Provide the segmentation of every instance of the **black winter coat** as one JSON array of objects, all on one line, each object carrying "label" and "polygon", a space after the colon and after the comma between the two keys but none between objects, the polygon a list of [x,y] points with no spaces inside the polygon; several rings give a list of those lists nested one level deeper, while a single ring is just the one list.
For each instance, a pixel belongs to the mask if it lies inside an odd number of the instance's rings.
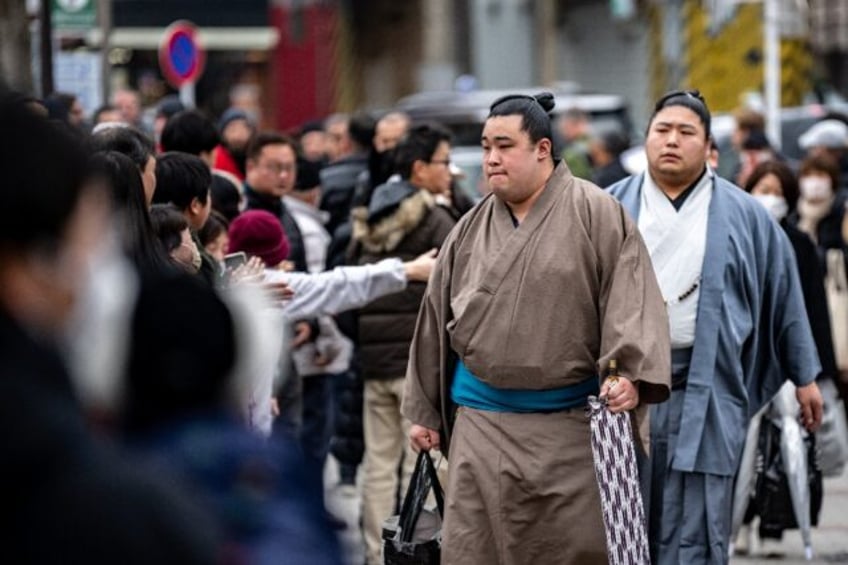
[{"label": "black winter coat", "polygon": [[[352,244],[353,262],[360,265],[373,263],[386,258],[395,257],[408,261],[431,249],[440,247],[455,224],[455,220],[448,211],[437,205],[431,194],[404,181],[384,184],[376,190],[367,209],[363,207],[353,210],[353,239]],[[426,284],[417,282],[409,284],[405,290],[379,298],[359,311],[359,341],[363,379],[380,379],[399,378],[405,376],[410,346]]]},{"label": "black winter coat", "polygon": [[808,236],[784,220],[781,224],[787,234],[794,250],[798,266],[804,300],[814,339],[822,367],[822,376],[833,377],[836,373],[836,367],[827,300],[825,294],[823,274],[818,258],[815,244]]},{"label": "black winter coat", "polygon": [[270,212],[279,218],[289,243],[289,253],[287,260],[293,262],[296,272],[308,272],[304,243],[300,230],[281,198],[265,196],[255,191],[246,184],[244,188],[248,210],[258,209]]}]

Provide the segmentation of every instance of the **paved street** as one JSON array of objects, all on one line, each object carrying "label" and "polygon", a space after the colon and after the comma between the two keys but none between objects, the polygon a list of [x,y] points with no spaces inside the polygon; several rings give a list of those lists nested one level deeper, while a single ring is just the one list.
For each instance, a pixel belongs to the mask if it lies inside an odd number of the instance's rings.
[{"label": "paved street", "polygon": [[[730,563],[734,565],[790,565],[838,563],[848,563],[848,470],[841,477],[825,480],[825,496],[819,526],[813,530],[813,548],[815,553],[813,561],[805,561],[803,547],[798,530],[787,531],[781,544],[785,552],[782,557],[769,557],[760,553],[758,547],[754,546],[754,553],[749,556],[735,556]],[[335,461],[331,458],[325,474],[327,488],[326,493],[328,506],[333,513],[347,522],[348,526],[341,536],[348,563],[352,565],[363,565],[364,556],[359,529],[359,489],[336,489],[338,475]]]}]

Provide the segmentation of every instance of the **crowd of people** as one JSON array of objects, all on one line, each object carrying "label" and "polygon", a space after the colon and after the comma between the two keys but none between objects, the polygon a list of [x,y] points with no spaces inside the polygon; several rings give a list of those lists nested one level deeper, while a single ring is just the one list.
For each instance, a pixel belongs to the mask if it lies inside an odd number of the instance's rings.
[{"label": "crowd of people", "polygon": [[[506,96],[493,103],[482,134],[482,162],[488,190],[476,203],[458,187],[449,131],[434,123],[413,123],[404,113],[337,115],[303,125],[295,136],[260,129],[251,111],[233,106],[215,120],[170,96],[161,101],[148,128],[135,92],[121,91],[87,120],[73,95],[55,94],[42,101],[2,90],[0,154],[8,174],[0,233],[0,354],[6,437],[13,456],[0,466],[10,510],[2,541],[23,563],[106,559],[125,562],[341,563],[337,529],[348,527],[322,500],[328,488],[361,492],[361,527],[367,564],[381,564],[383,520],[396,513],[419,449],[449,451],[441,556],[445,563],[602,563],[608,559],[584,406],[590,395],[601,395],[612,412],[632,411],[638,433],[641,479],[652,558],[656,563],[723,563],[730,555],[733,488],[749,424],[787,381],[794,386],[802,424],[811,435],[848,383],[848,122],[830,115],[800,137],[806,158],[795,164],[772,149],[756,115],[739,113],[738,158],[725,181],[711,152],[711,113],[698,91],[673,91],[657,101],[646,132],[647,170],[633,176],[619,161],[629,142],[618,133],[592,136],[589,116],[576,109],[551,122],[552,96]],[[329,453],[339,462],[339,485],[323,484]],[[605,368],[615,360],[621,379],[606,380]],[[823,401],[817,383],[835,384]]]}]

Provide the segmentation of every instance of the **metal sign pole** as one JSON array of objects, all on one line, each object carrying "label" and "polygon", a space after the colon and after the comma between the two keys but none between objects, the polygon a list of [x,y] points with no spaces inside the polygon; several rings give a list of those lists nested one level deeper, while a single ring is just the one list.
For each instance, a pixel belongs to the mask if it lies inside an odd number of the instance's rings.
[{"label": "metal sign pole", "polygon": [[187,81],[180,86],[179,91],[179,96],[180,100],[187,109],[192,109],[196,107],[195,98],[195,81]]}]

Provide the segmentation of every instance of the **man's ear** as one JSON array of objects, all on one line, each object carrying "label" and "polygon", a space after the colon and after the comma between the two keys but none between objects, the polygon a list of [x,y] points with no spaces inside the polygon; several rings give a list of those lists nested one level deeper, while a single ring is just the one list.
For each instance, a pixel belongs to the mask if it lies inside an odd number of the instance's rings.
[{"label": "man's ear", "polygon": [[201,203],[197,197],[194,197],[191,201],[189,205],[189,212],[194,216],[199,215],[205,206],[205,204]]},{"label": "man's ear", "polygon": [[410,179],[418,179],[421,175],[424,169],[428,165],[425,161],[419,160],[415,160],[412,165]]},{"label": "man's ear", "polygon": [[543,138],[537,143],[538,159],[539,161],[543,161],[551,157],[552,153],[552,141],[548,138]]}]

